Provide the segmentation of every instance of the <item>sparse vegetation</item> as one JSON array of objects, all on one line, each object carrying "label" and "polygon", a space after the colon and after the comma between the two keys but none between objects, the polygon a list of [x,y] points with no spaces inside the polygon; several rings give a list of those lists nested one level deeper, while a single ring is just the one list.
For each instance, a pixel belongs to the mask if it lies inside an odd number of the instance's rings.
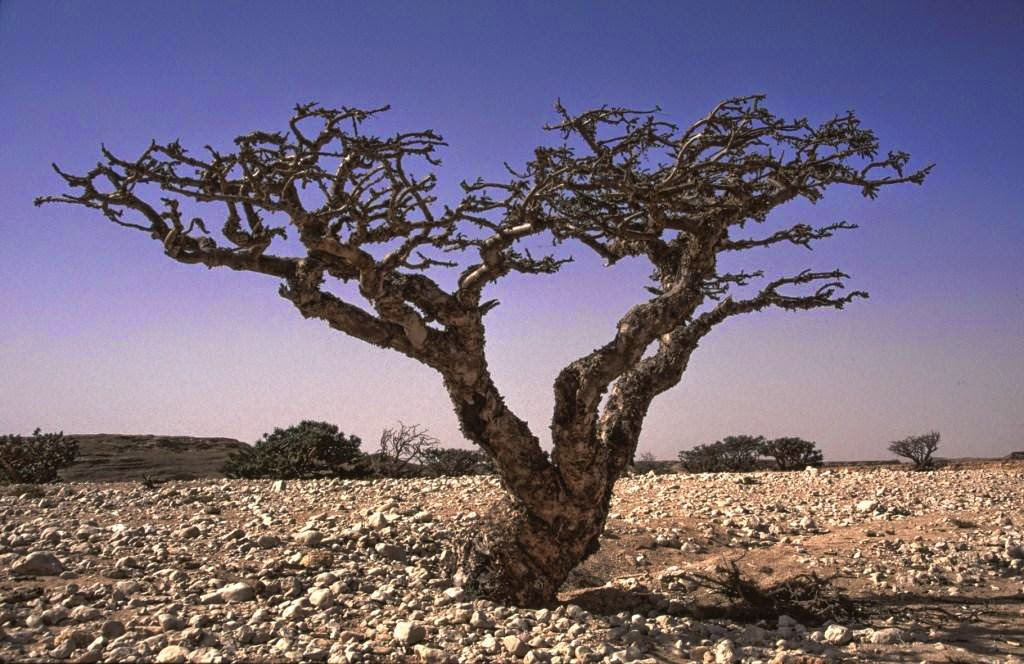
[{"label": "sparse vegetation", "polygon": [[817,447],[816,443],[796,437],[783,437],[763,442],[760,448],[760,454],[774,459],[779,470],[785,471],[802,469],[811,466],[821,466],[823,462],[822,452]]},{"label": "sparse vegetation", "polygon": [[456,476],[490,474],[494,472],[494,467],[487,455],[477,450],[454,448],[442,448],[434,447],[424,450],[422,456],[424,471],[428,474],[442,476]]},{"label": "sparse vegetation", "polygon": [[823,577],[813,572],[801,575],[773,584],[761,584],[742,571],[734,559],[718,565],[709,574],[691,573],[686,575],[697,585],[726,599],[731,605],[725,613],[735,618],[748,620],[773,619],[786,615],[808,624],[819,625],[829,621],[846,622],[857,617],[860,612],[855,602],[834,583],[836,576]]},{"label": "sparse vegetation", "polygon": [[891,442],[888,447],[890,451],[898,456],[909,459],[913,464],[915,470],[928,470],[934,468],[933,454],[937,450],[940,438],[939,432],[933,431],[926,434],[908,437],[901,440]]},{"label": "sparse vegetation", "polygon": [[240,450],[226,461],[222,470],[227,477],[253,479],[260,478],[283,479],[301,479],[327,477],[343,477],[361,474],[365,466],[360,450],[361,440],[355,436],[347,436],[335,425],[324,422],[304,421],[285,429],[277,428],[270,434],[266,434],[253,447]]},{"label": "sparse vegetation", "polygon": [[661,465],[655,457],[650,451],[644,451],[638,455],[634,460],[632,467],[633,472],[637,474],[645,474],[651,472],[658,473],[661,469]]},{"label": "sparse vegetation", "polygon": [[23,484],[36,484],[52,482],[59,480],[59,470],[73,463],[78,453],[78,446],[75,441],[64,438],[63,432],[53,433],[43,433],[37,428],[31,436],[9,435],[0,436],[0,483]]},{"label": "sparse vegetation", "polygon": [[708,472],[748,472],[757,468],[759,452],[764,439],[762,436],[737,435],[727,437],[710,444],[699,445],[690,450],[684,450],[679,453],[679,460],[687,471],[695,473]]},{"label": "sparse vegetation", "polygon": [[424,454],[439,447],[440,441],[419,425],[409,425],[399,422],[398,426],[385,428],[381,433],[378,452],[371,456],[371,468],[374,475],[384,477],[409,477],[421,474],[421,467],[424,463]]}]

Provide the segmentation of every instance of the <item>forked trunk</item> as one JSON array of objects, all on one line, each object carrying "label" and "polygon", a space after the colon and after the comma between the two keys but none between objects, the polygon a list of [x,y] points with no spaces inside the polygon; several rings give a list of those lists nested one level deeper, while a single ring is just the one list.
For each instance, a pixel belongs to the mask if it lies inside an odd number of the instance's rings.
[{"label": "forked trunk", "polygon": [[546,521],[519,501],[511,498],[505,499],[488,518],[486,528],[475,540],[466,544],[461,557],[457,580],[490,599],[522,607],[547,607],[556,601],[558,591],[573,569],[597,550],[608,512],[610,497],[609,491],[606,496],[596,497],[587,503],[577,502],[559,504],[560,517],[553,523]]},{"label": "forked trunk", "polygon": [[[597,440],[571,434],[584,430],[589,417],[576,415],[556,416],[552,429],[556,439],[555,453],[548,459],[526,423],[510,411],[482,368],[470,367],[446,382],[464,434],[491,455],[507,495],[485,521],[484,529],[463,546],[458,562],[457,582],[493,600],[530,608],[554,603],[559,589],[575,567],[597,550],[609,509],[612,487],[624,464],[597,452],[602,449]],[[460,375],[471,375],[479,379],[469,390],[457,382]]]}]

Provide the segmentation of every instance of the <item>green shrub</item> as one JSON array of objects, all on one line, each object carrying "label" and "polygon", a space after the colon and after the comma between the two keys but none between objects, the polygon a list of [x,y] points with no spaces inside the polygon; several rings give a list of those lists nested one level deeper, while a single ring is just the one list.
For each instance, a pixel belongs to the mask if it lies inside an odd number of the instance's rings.
[{"label": "green shrub", "polygon": [[78,442],[64,438],[62,432],[44,434],[37,428],[30,437],[15,435],[0,436],[0,482],[31,484],[45,483],[59,480],[58,470],[73,463],[78,454]]},{"label": "green shrub", "polygon": [[821,466],[823,462],[822,452],[818,449],[816,443],[796,437],[784,437],[766,441],[761,444],[759,452],[763,456],[774,458],[779,470],[783,471],[804,469],[809,466]]},{"label": "green shrub", "polygon": [[433,448],[423,449],[421,456],[424,470],[429,474],[439,476],[456,476],[490,474],[496,472],[488,455],[482,451],[456,448]]},{"label": "green shrub", "polygon": [[301,479],[331,477],[350,477],[364,473],[365,464],[360,450],[361,440],[355,436],[347,436],[335,425],[324,422],[304,421],[285,429],[277,428],[270,434],[265,434],[253,447],[240,450],[227,459],[221,470],[227,477],[240,478]]},{"label": "green shrub", "polygon": [[690,450],[684,450],[679,453],[679,460],[686,470],[693,473],[710,472],[748,472],[757,468],[759,451],[765,439],[760,436],[739,435],[728,436],[711,444],[699,445]]}]

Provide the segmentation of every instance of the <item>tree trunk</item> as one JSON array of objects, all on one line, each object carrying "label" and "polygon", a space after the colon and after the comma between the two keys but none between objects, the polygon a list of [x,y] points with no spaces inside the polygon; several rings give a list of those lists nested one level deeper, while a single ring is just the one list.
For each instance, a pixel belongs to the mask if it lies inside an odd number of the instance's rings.
[{"label": "tree trunk", "polygon": [[[574,433],[586,428],[576,421],[562,423],[572,426],[551,427],[556,434],[557,466],[544,453],[525,421],[512,414],[493,385],[481,359],[476,366],[469,366],[445,381],[464,435],[491,455],[507,495],[487,519],[483,530],[463,546],[458,562],[457,582],[489,598],[517,606],[534,607],[550,605],[571,571],[597,550],[608,512],[613,486],[624,465],[608,458],[596,439],[569,446],[562,432]],[[471,386],[460,383],[459,377],[467,375],[477,378]]]},{"label": "tree trunk", "polygon": [[603,495],[550,507],[550,511],[557,511],[561,514],[552,524],[525,506],[522,501],[509,497],[491,514],[483,532],[464,546],[459,563],[460,568],[456,576],[457,581],[493,600],[524,607],[544,607],[555,602],[558,591],[573,569],[597,550],[608,512],[611,490]]}]

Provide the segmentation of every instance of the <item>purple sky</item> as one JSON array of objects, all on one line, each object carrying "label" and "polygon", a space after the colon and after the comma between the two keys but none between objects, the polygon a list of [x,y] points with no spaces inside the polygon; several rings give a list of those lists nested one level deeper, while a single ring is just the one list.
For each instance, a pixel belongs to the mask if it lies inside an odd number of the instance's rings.
[{"label": "purple sky", "polygon": [[[175,264],[146,235],[116,227],[92,211],[62,206],[32,207],[32,197],[62,189],[48,163],[83,172],[97,160],[101,141],[127,157],[155,138],[200,147],[255,129],[282,130],[295,102],[316,100],[328,106],[392,104],[393,111],[369,128],[382,132],[436,128],[449,142],[439,174],[441,197],[454,197],[459,179],[500,175],[502,161],[520,165],[541,141],[556,97],[576,111],[603,103],[663,107],[665,118],[688,125],[724,97],[764,92],[773,112],[819,121],[853,108],[888,148],[910,151],[916,165],[939,164],[924,186],[885,190],[875,203],[839,189],[818,205],[783,208],[774,220],[820,224],[846,219],[862,226],[808,251],[760,255],[768,269],[843,268],[873,297],[840,311],[756,314],[726,322],[702,344],[680,386],[656,400],[639,446],[661,457],[734,433],[799,436],[818,441],[829,459],[885,458],[887,441],[933,429],[942,432],[942,454],[992,456],[1024,448],[1024,167],[1024,6],[1020,2],[950,3],[472,3],[52,2],[3,0],[0,14],[0,432],[49,430],[229,436],[251,441],[266,431],[307,418],[332,421],[374,448],[381,428],[400,420],[424,425],[450,445],[464,445],[437,375],[403,356],[374,348],[301,318],[277,293],[273,278]],[[617,318],[645,293],[643,275],[628,265],[607,271],[588,258],[555,275],[513,279],[492,290],[502,304],[488,318],[492,369],[510,404],[543,437],[547,431],[553,377],[562,365],[610,338]]]}]

